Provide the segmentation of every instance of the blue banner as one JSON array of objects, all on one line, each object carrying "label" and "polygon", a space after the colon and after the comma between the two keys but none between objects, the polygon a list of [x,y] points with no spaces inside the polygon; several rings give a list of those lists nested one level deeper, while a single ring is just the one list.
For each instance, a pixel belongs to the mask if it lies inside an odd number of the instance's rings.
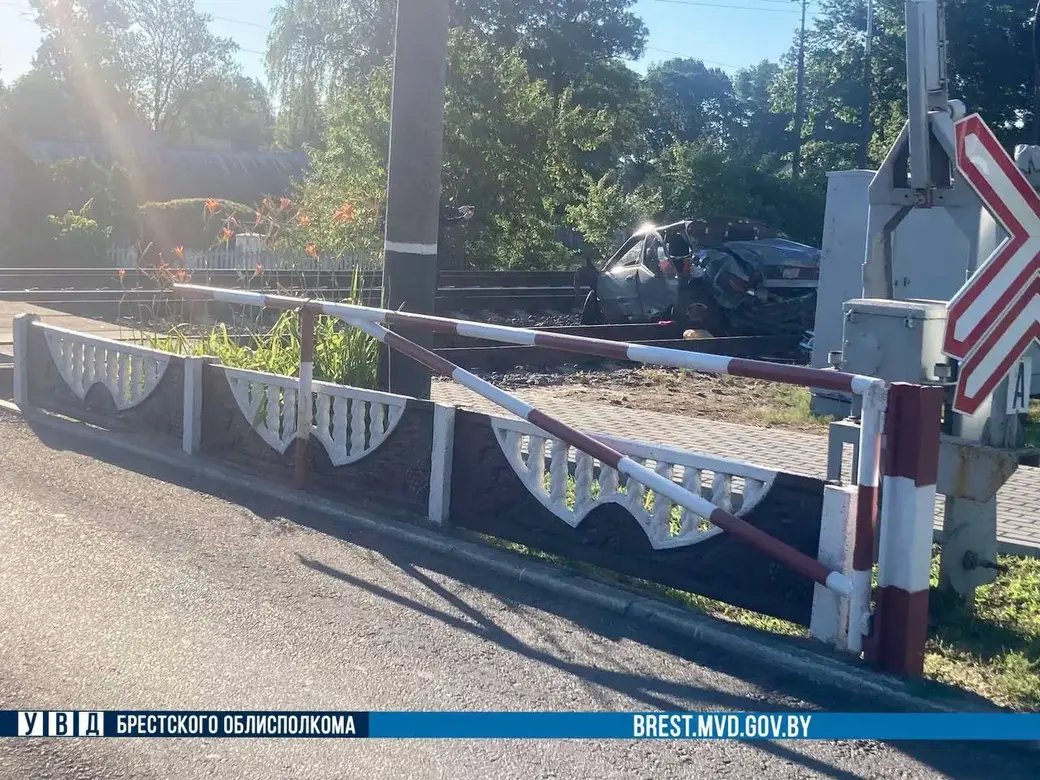
[{"label": "blue banner", "polygon": [[607,739],[870,740],[903,741],[936,740],[1040,741],[1040,714],[888,714],[803,712],[775,713],[689,712],[422,712],[340,711],[304,712],[268,711],[0,711],[0,737],[232,738],[509,739]]}]

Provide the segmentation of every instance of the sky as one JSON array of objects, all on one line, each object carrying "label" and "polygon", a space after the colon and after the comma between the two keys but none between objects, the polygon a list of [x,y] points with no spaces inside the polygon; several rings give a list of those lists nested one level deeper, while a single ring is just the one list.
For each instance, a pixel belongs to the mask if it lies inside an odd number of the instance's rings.
[{"label": "sky", "polygon": [[[678,56],[699,58],[730,73],[765,59],[778,60],[789,48],[800,23],[799,0],[638,0],[634,8],[649,31],[645,56],[632,67],[642,72],[650,64]],[[270,10],[283,0],[196,0],[197,9],[214,17],[211,28],[215,34],[235,39],[240,48],[237,58],[246,75],[264,80],[263,58],[270,21]],[[0,79],[9,84],[28,70],[39,41],[39,32],[33,22],[28,0],[0,0]],[[810,24],[815,3],[809,5]]]}]

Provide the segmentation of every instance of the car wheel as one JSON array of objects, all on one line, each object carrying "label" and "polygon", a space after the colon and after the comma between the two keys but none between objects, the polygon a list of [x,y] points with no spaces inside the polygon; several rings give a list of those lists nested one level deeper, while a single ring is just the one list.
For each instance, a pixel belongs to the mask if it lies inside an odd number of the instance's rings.
[{"label": "car wheel", "polygon": [[722,313],[717,303],[709,297],[688,302],[682,312],[681,325],[683,330],[691,329],[708,331],[714,336],[722,336]]},{"label": "car wheel", "polygon": [[595,325],[602,324],[603,319],[598,298],[594,290],[589,292],[583,307],[581,320],[583,325]]}]

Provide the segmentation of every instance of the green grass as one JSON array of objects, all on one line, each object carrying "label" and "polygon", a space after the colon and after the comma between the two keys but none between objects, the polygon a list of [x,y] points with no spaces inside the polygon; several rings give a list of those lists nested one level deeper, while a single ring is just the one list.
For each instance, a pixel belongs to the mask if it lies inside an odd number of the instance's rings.
[{"label": "green grass", "polygon": [[1030,406],[1030,410],[1025,427],[1025,446],[1030,447],[1040,447],[1040,400],[1032,400]]},{"label": "green grass", "polygon": [[834,418],[830,416],[816,416],[811,413],[811,394],[808,389],[783,385],[776,385],[775,394],[771,404],[757,408],[751,412],[757,423],[765,427],[826,427]]},{"label": "green grass", "polygon": [[[926,649],[925,678],[966,689],[1003,706],[1024,711],[1040,711],[1040,559],[1001,556],[1000,561],[1007,569],[994,583],[978,589],[973,611],[959,600],[937,590],[939,562],[937,549],[933,558],[933,589],[930,595],[929,639]],[[708,598],[547,553],[516,543],[488,536],[481,536],[488,544],[555,565],[592,578],[620,585],[672,602],[716,619],[784,636],[806,638],[809,634],[805,627]]]},{"label": "green grass", "polygon": [[[930,603],[930,637],[926,659],[926,674],[933,679],[965,688],[1003,705],[1023,710],[1040,710],[1040,559],[1004,556],[999,560],[1008,570],[998,574],[996,582],[977,589],[974,609],[957,599],[933,590]],[[938,582],[938,558],[933,561],[933,588]]]},{"label": "green grass", "polygon": [[[164,335],[145,335],[140,340],[152,348],[180,355],[215,357],[226,367],[246,369],[286,376],[299,375],[301,347],[301,318],[297,311],[284,311],[269,330],[249,334],[249,344],[242,344],[230,336],[226,324],[217,324],[201,337],[188,336],[188,325],[174,328]],[[347,326],[337,318],[319,314],[315,319],[314,334],[314,379],[360,388],[374,388],[377,384],[379,346],[377,341],[360,330]],[[357,300],[360,289],[360,269],[356,267],[349,301]]]}]

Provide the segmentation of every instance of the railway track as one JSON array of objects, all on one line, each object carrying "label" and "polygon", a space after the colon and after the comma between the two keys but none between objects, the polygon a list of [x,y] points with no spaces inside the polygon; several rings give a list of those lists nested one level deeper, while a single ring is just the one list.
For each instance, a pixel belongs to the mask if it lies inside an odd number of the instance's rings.
[{"label": "railway track", "polygon": [[[177,311],[181,301],[168,291],[170,279],[161,280],[145,270],[128,270],[120,277],[115,269],[55,269],[0,269],[0,301],[35,303],[76,315],[103,319],[139,312],[147,316],[150,310]],[[574,273],[565,271],[444,271],[440,276],[434,311],[439,314],[494,312],[573,312],[585,298],[575,286]],[[333,300],[342,300],[350,294],[354,279],[353,272],[297,272],[275,271],[261,273],[199,270],[182,279],[208,285],[287,293],[304,293]],[[381,273],[365,272],[361,279],[360,299],[367,305],[378,305],[381,298]]]},{"label": "railway track", "polygon": [[[121,278],[116,268],[0,268],[0,291],[51,290],[92,290],[99,289],[122,290],[157,290],[169,285],[169,274],[161,274],[151,269],[124,269]],[[353,271],[233,270],[194,269],[184,272],[194,284],[252,289],[299,289],[350,290],[354,280]],[[438,275],[438,288],[453,288],[574,288],[574,271],[457,271],[443,270]],[[360,287],[378,289],[382,283],[382,274],[378,270],[360,272]]]},{"label": "railway track", "polygon": [[[632,343],[640,345],[794,363],[798,358],[799,338],[787,336],[749,336],[684,339],[673,323],[651,324],[535,327],[531,330]],[[565,366],[591,369],[607,366],[615,362],[602,357],[578,354],[541,346],[518,346],[461,337],[455,334],[432,334],[432,350],[465,369],[481,372],[506,372],[519,369],[550,370]],[[231,337],[241,345],[249,345],[253,338],[250,334],[239,334]]]},{"label": "railway track", "polygon": [[[161,312],[188,311],[192,304],[164,290],[118,290],[34,290],[22,291],[0,290],[0,301],[34,303],[75,315],[101,319],[138,314],[154,317]],[[573,288],[532,287],[441,288],[436,294],[434,312],[438,314],[494,312],[501,313],[520,311],[531,313],[548,311],[571,312],[577,309],[580,302]],[[330,300],[341,300],[347,297],[346,291],[327,290],[307,290],[310,294]],[[380,305],[380,289],[361,290],[360,300],[366,305]],[[219,319],[233,311],[231,306],[208,303],[209,316]],[[303,292],[299,290],[271,290],[290,294]],[[204,307],[196,305],[195,310],[201,311]]]},{"label": "railway track", "polygon": [[[34,303],[71,314],[110,321],[131,316],[146,328],[150,322],[198,322],[203,312],[207,321],[235,321],[235,308],[229,305],[186,301],[172,294],[153,274],[143,270],[127,270],[120,279],[115,269],[7,269],[0,269],[0,301]],[[513,315],[518,319],[542,312],[575,313],[580,307],[586,291],[575,288],[574,273],[567,271],[442,271],[435,301],[435,313],[446,316]],[[798,359],[798,339],[785,336],[755,337],[728,337],[685,340],[674,324],[633,324],[619,325],[542,327],[537,330],[677,349],[785,361]],[[536,346],[515,346],[437,334],[432,345],[438,353],[467,369],[494,372],[522,369],[550,369],[564,365],[591,368],[608,364],[607,360]],[[353,282],[353,272],[230,271],[201,269],[190,273],[192,283],[296,294],[305,292],[336,301],[347,297]],[[361,301],[368,305],[380,305],[380,272],[362,273]],[[251,337],[245,334],[236,337],[247,343]]]}]

